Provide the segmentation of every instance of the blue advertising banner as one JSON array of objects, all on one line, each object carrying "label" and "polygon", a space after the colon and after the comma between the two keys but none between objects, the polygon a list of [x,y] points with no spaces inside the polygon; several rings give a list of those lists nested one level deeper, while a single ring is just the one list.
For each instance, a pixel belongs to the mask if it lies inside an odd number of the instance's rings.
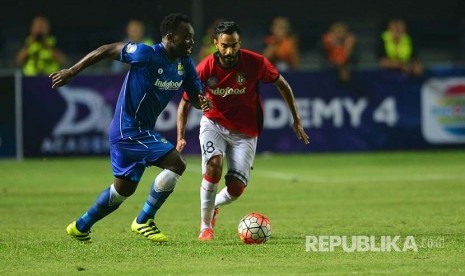
[{"label": "blue advertising banner", "polygon": [[0,78],[0,157],[16,157],[16,134],[15,130],[16,128],[15,121],[16,123],[15,108],[15,80],[13,76],[5,76]]},{"label": "blue advertising banner", "polygon": [[[311,139],[311,146],[304,145],[291,136],[292,117],[286,110],[285,104],[278,99],[278,94],[273,85],[266,85],[262,87],[265,115],[265,127],[259,142],[258,151],[288,152],[307,151],[344,151],[447,148],[465,145],[465,70],[451,70],[440,72],[429,71],[422,77],[414,78],[392,71],[373,70],[352,72],[351,82],[342,84],[336,80],[336,75],[330,72],[300,73],[284,75],[293,88],[303,124]],[[454,121],[457,131],[442,143],[434,143],[425,135],[424,130],[429,129],[431,124],[441,124],[433,119],[425,120],[435,104],[444,105],[437,101],[428,106],[423,103],[432,97],[424,92],[430,87],[435,87],[428,93],[441,95],[451,87],[460,92],[455,93],[456,99],[453,103],[450,97],[446,108],[456,110],[449,118]],[[437,80],[436,84],[431,84],[431,80]],[[431,132],[436,133],[437,128]],[[454,83],[450,84],[452,78]]]},{"label": "blue advertising banner", "polygon": [[24,156],[35,156],[86,155],[106,154],[109,152],[108,129],[121,85],[123,81],[123,76],[83,76],[73,79],[68,85],[52,90],[50,78],[44,77],[23,77],[23,107]]},{"label": "blue advertising banner", "polygon": [[372,72],[353,72],[350,82],[342,84],[336,80],[336,75],[328,72],[321,72],[309,74],[300,73],[289,75],[285,75],[294,90],[303,125],[311,139],[311,146],[306,146],[291,138],[292,130],[290,126],[293,121],[283,102],[278,99],[279,95],[273,85],[267,85],[263,87],[263,96],[266,114],[265,126],[258,150],[267,151],[348,151],[386,149],[398,149],[421,148],[426,146],[420,131],[420,90],[422,83],[422,79],[409,79],[402,75],[395,72]]},{"label": "blue advertising banner", "polygon": [[[285,152],[354,151],[465,147],[465,70],[428,71],[422,78],[410,78],[397,72],[372,70],[353,72],[351,82],[340,84],[332,72],[305,72],[284,74],[293,89],[303,125],[311,139],[310,145],[305,145],[296,139],[291,127],[293,121],[286,105],[273,84],[260,85],[260,93],[263,101],[264,115],[264,129],[258,141],[258,152]],[[66,86],[52,91],[49,78],[24,78],[24,151],[26,156],[61,155],[84,155],[107,154],[109,147],[107,133],[120,87],[124,76],[83,76],[76,78]],[[175,145],[176,139],[176,112],[181,93],[177,94],[158,119],[156,129]],[[187,127],[185,153],[200,154],[198,137],[201,112],[192,108]]]}]

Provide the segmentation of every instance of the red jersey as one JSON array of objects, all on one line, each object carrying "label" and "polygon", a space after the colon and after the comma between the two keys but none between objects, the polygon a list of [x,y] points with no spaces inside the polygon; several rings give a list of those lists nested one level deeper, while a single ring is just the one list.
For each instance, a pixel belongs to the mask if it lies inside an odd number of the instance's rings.
[{"label": "red jersey", "polygon": [[[279,73],[272,63],[262,55],[256,53],[245,49],[240,49],[238,62],[233,68],[223,68],[219,62],[216,54],[210,55],[197,65],[197,69],[200,79],[205,87],[206,96],[212,101],[212,109],[204,114],[206,117],[218,123],[229,130],[236,131],[251,137],[258,136],[263,128],[263,111],[261,99],[259,93],[259,81],[266,83],[274,82],[279,78]],[[188,100],[188,96],[184,92],[184,98]]]}]

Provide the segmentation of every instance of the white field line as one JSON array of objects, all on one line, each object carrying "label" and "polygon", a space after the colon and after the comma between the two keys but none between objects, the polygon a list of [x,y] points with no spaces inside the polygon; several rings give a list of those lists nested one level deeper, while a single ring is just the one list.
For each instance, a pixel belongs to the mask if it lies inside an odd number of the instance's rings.
[{"label": "white field line", "polygon": [[353,183],[370,182],[370,183],[383,181],[384,182],[392,182],[415,181],[420,182],[427,181],[450,180],[463,181],[465,185],[465,175],[460,176],[458,175],[454,175],[435,173],[416,175],[372,175],[374,176],[366,175],[362,175],[356,176],[352,175],[348,177],[344,175],[336,176],[307,175],[309,174],[301,175],[297,175],[281,172],[262,170],[252,171],[252,177],[255,176],[266,178],[293,181],[325,183]]},{"label": "white field line", "polygon": [[[373,183],[382,181],[385,182],[396,182],[411,181],[420,182],[427,181],[450,180],[460,181],[465,183],[465,175],[452,175],[444,173],[434,173],[414,175],[401,175],[397,174],[389,175],[362,175],[356,176],[352,175],[349,177],[345,175],[333,176],[326,176],[307,174],[309,173],[297,175],[289,173],[254,169],[256,170],[251,171],[251,179],[257,177],[289,181],[293,181],[317,183],[357,183],[366,182]],[[198,173],[200,178],[201,172],[200,168],[187,167],[186,171],[193,173]]]}]

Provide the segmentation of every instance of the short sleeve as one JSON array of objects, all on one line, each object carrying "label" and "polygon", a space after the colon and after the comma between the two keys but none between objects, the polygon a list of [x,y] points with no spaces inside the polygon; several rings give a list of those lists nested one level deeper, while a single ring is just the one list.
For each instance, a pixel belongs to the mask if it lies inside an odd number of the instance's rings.
[{"label": "short sleeve", "polygon": [[150,58],[153,53],[153,48],[147,45],[129,42],[122,48],[120,56],[120,61],[133,65],[144,64],[148,63],[150,60]]},{"label": "short sleeve", "polygon": [[185,80],[182,85],[185,91],[184,98],[187,99],[194,97],[198,97],[196,96],[203,91],[203,86],[200,80],[193,61],[192,58],[187,58],[185,64],[185,72],[186,76]]},{"label": "short sleeve", "polygon": [[182,98],[186,101],[189,102],[190,102],[190,99],[187,93],[184,91],[183,94]]},{"label": "short sleeve", "polygon": [[260,76],[260,80],[265,83],[271,83],[277,81],[277,80],[279,77],[279,73],[274,65],[265,57],[263,57],[263,66],[261,66]]}]

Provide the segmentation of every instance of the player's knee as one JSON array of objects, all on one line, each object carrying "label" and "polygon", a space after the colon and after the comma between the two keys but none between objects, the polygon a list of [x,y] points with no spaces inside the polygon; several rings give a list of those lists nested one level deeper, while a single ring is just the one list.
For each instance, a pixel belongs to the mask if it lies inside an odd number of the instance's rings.
[{"label": "player's knee", "polygon": [[155,189],[158,191],[173,191],[180,178],[180,175],[175,172],[166,169],[161,172],[158,175],[155,179],[154,183],[155,185]]},{"label": "player's knee", "polygon": [[186,162],[180,155],[179,158],[174,159],[174,160],[165,166],[164,167],[164,168],[174,172],[179,175],[182,175],[183,173],[186,169]]},{"label": "player's knee", "polygon": [[227,186],[227,190],[230,195],[237,198],[241,196],[243,193],[245,189],[245,185],[243,183],[239,183],[237,184],[231,184]]},{"label": "player's knee", "polygon": [[182,175],[183,173],[186,169],[187,165],[186,161],[182,158],[179,158],[179,160],[177,166],[177,170],[175,171],[177,174]]},{"label": "player's knee", "polygon": [[206,169],[206,175],[211,179],[216,179],[220,181],[223,168],[223,159],[221,155],[217,155],[210,158],[210,159],[207,164]]},{"label": "player's knee", "polygon": [[114,183],[114,187],[117,193],[120,195],[127,197],[131,196],[135,191],[138,185],[138,183],[133,182],[129,180],[121,178],[115,178]]},{"label": "player's knee", "polygon": [[245,184],[241,181],[238,179],[234,177],[227,177],[226,181],[227,189],[228,193],[232,196],[238,198],[236,197],[240,197],[243,193],[245,189]]}]

